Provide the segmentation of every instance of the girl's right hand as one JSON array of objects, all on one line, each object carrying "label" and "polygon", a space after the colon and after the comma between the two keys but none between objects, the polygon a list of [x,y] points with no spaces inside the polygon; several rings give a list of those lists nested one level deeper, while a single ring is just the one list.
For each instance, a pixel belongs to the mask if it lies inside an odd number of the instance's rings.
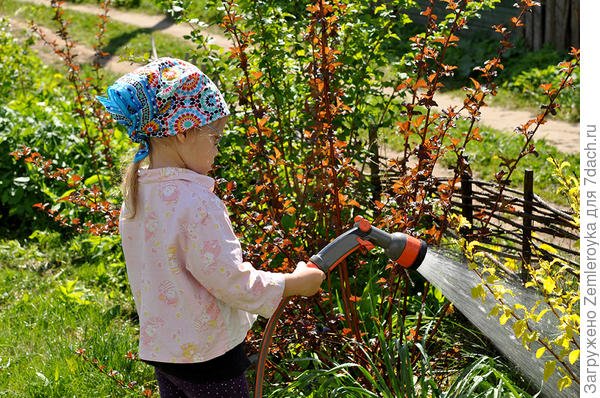
[{"label": "girl's right hand", "polygon": [[321,284],[326,277],[325,273],[319,269],[308,267],[306,263],[301,261],[297,265],[294,271],[290,274],[285,274],[285,286],[283,295],[285,297],[297,295],[304,296],[311,296],[317,293]]}]

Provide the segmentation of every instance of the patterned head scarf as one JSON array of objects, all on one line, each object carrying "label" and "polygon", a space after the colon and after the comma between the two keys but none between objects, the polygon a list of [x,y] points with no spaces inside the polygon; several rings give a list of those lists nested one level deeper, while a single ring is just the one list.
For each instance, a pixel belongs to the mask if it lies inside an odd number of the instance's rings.
[{"label": "patterned head scarf", "polygon": [[134,158],[134,162],[139,162],[149,155],[149,138],[176,135],[192,128],[201,127],[230,114],[228,107],[222,95],[213,82],[195,66],[182,60],[170,58],[160,58],[123,76],[107,89],[107,97],[97,97],[116,121],[126,127],[131,140],[141,145]]}]

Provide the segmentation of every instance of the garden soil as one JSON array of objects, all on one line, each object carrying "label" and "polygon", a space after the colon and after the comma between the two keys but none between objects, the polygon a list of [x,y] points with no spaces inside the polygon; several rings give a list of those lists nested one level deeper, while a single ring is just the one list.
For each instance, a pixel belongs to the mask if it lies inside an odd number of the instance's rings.
[{"label": "garden soil", "polygon": [[[192,27],[185,24],[175,24],[170,18],[160,15],[154,15],[111,9],[108,16],[117,21],[179,37],[190,34]],[[580,125],[557,120],[549,120],[536,131],[537,139],[543,139],[561,151],[567,153],[578,153],[580,149],[579,143]],[[486,126],[502,131],[514,131],[516,127],[536,117],[535,113],[530,110],[522,109],[509,109],[493,106],[482,107],[480,121],[482,126]],[[118,74],[122,74],[132,70],[139,65],[119,61],[114,57],[99,60],[103,66]],[[459,109],[464,99],[438,92],[434,98],[440,108],[447,108],[454,105]],[[98,7],[93,5],[64,3],[64,7],[76,11],[94,14],[102,14],[102,10]],[[228,49],[232,44],[227,38],[220,34],[205,30],[205,35],[211,38],[213,43]],[[75,50],[80,54],[80,58],[89,61],[94,59],[94,50],[78,45]],[[54,56],[51,50],[42,48],[44,44],[38,43],[35,48],[48,58]],[[48,5],[48,0],[26,0],[32,3],[44,5]],[[47,28],[45,32],[50,40],[59,39]],[[12,20],[17,27],[26,27],[25,23]],[[388,156],[393,154],[387,151]]]}]

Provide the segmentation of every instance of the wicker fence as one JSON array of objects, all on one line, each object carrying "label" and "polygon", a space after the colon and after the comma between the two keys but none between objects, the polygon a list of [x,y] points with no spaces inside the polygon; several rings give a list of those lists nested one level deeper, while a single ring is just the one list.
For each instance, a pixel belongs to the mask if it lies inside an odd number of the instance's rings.
[{"label": "wicker fence", "polygon": [[[477,248],[500,257],[514,259],[529,263],[536,263],[541,258],[557,258],[572,269],[579,270],[579,227],[572,211],[560,208],[543,200],[534,193],[534,172],[527,169],[522,190],[506,187],[501,196],[495,183],[472,179],[467,175],[462,176],[459,190],[453,196],[451,201],[454,212],[462,214],[472,226],[461,231],[467,238],[474,238],[491,243]],[[388,171],[383,178],[384,189],[395,179],[393,174]],[[486,230],[483,234],[484,221],[489,216],[489,223],[485,223]],[[448,179],[439,178],[440,184]],[[503,206],[494,206],[501,202]]]},{"label": "wicker fence", "polygon": [[505,187],[501,199],[495,183],[473,180],[466,175],[462,179],[460,192],[451,203],[472,225],[472,230],[464,232],[469,235],[476,235],[482,226],[479,214],[490,214],[490,207],[500,199],[505,206],[501,206],[491,214],[487,237],[501,239],[493,239],[495,250],[489,247],[484,248],[500,256],[522,260],[528,263],[538,261],[539,257],[552,256],[577,269],[579,268],[579,227],[571,211],[561,209],[544,201],[534,193],[533,171],[526,170],[523,191]]}]

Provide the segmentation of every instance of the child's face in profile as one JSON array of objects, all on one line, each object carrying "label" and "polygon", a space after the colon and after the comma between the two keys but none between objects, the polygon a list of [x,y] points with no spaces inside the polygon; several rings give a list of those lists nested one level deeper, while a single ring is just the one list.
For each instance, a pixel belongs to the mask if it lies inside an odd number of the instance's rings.
[{"label": "child's face in profile", "polygon": [[200,174],[207,174],[212,168],[214,160],[218,152],[218,143],[222,134],[228,118],[226,117],[211,124],[214,130],[207,127],[202,128],[197,131],[191,132],[184,136],[178,151],[188,169]]}]

